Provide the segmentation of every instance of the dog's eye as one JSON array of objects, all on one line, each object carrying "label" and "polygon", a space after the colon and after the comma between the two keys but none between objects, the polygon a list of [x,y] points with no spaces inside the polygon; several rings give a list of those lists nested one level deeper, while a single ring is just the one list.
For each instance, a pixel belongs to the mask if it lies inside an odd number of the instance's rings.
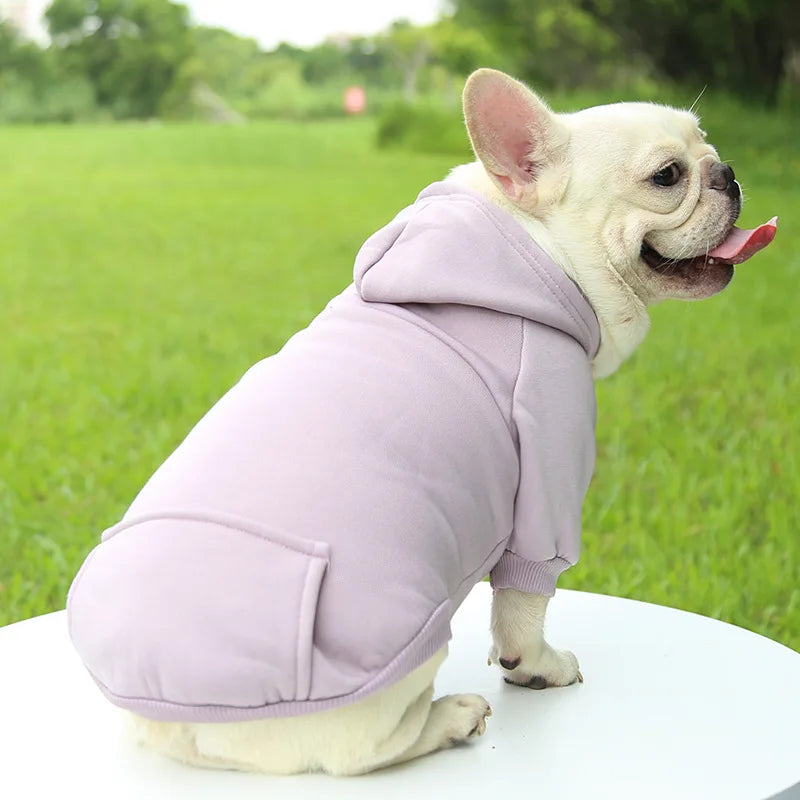
[{"label": "dog's eye", "polygon": [[676,163],[672,162],[657,172],[652,177],[653,183],[660,186],[666,186],[666,187],[675,185],[681,177],[681,171],[679,167]]}]

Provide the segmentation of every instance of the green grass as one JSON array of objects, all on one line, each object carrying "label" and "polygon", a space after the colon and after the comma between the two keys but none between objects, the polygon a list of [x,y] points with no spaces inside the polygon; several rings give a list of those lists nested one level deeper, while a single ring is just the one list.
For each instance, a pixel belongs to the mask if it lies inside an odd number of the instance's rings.
[{"label": "green grass", "polygon": [[[252,362],[278,349],[289,335],[307,323],[349,279],[354,255],[363,240],[451,165],[451,157],[374,150],[372,122],[345,120],[324,124],[263,123],[237,128],[142,126],[0,129],[0,293],[3,309],[0,325],[0,624],[63,607],[69,582],[104,527],[115,523],[142,484],[202,414]],[[800,648],[800,474],[797,399],[800,395],[800,327],[795,306],[800,279],[798,156],[791,121],[761,114],[745,133],[736,119],[708,131],[737,170],[750,198],[742,222],[753,224],[779,212],[783,227],[774,246],[743,267],[727,292],[702,304],[667,303],[653,310],[653,331],[631,362],[599,387],[598,465],[586,508],[582,563],[565,575],[561,585],[645,599],[720,617]]]}]

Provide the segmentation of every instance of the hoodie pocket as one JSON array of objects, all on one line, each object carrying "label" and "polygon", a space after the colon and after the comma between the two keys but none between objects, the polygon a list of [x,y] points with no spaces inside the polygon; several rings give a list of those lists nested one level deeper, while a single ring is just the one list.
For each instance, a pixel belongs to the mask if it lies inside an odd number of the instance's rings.
[{"label": "hoodie pocket", "polygon": [[254,522],[225,515],[176,511],[132,518],[107,531],[76,577],[67,600],[71,636],[88,669],[111,699],[121,705],[144,711],[142,704],[157,703],[160,718],[181,718],[163,707],[217,707],[256,708],[281,702],[307,700],[311,689],[315,617],[324,575],[329,563],[329,545],[270,529]]}]

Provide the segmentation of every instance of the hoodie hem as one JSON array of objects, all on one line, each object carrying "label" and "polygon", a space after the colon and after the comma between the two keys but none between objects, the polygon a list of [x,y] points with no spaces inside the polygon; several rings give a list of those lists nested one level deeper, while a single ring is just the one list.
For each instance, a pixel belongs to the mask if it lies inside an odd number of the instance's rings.
[{"label": "hoodie hem", "polygon": [[367,683],[352,692],[324,699],[283,701],[257,706],[236,706],[209,704],[183,704],[169,701],[119,695],[115,693],[90,673],[97,686],[111,703],[141,716],[159,721],[195,723],[211,723],[234,722],[295,716],[324,711],[355,703],[397,682],[434,656],[451,638],[450,624],[450,599],[440,604],[415,636],[388,665]]}]

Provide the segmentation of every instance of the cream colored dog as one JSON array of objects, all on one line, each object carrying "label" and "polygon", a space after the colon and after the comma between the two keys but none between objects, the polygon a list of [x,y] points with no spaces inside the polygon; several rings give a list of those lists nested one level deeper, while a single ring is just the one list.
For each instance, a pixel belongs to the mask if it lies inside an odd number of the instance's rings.
[{"label": "cream colored dog", "polygon": [[[455,168],[449,179],[478,191],[513,215],[587,296],[601,324],[601,346],[593,364],[595,377],[610,375],[633,351],[648,331],[647,305],[666,298],[701,299],[721,291],[732,278],[733,266],[758,248],[745,244],[718,246],[745,233],[732,228],[741,208],[741,194],[731,169],[721,162],[691,113],[655,105],[634,103],[597,107],[566,115],[553,114],[528,88],[499,72],[481,69],[470,77],[463,92],[466,124],[478,161]],[[283,773],[319,770],[335,774],[357,774],[405,761],[482,735],[490,708],[482,696],[458,695],[433,700],[433,680],[446,654],[445,648],[398,683],[349,706],[303,716],[234,723],[192,724],[153,721],[131,715],[139,738],[151,746],[179,760],[203,766]],[[489,656],[509,682],[537,688],[568,685],[582,679],[573,653],[556,651],[544,641],[542,630],[548,598],[503,588],[495,593],[491,621],[493,644]]]}]

